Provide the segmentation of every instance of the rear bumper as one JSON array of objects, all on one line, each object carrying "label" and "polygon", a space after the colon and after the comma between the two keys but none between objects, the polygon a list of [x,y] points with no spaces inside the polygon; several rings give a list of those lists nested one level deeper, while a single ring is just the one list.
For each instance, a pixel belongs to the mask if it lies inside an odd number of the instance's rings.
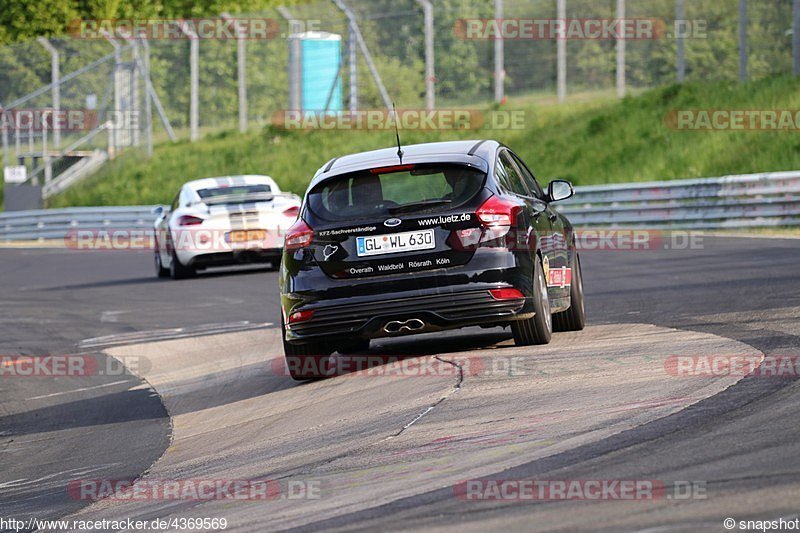
[{"label": "rear bumper", "polygon": [[[489,294],[490,289],[509,287],[509,284],[487,284],[483,287],[472,283],[469,288],[449,291],[438,290],[402,292],[326,301],[296,307],[291,311],[314,310],[311,320],[291,325],[286,334],[286,339],[293,342],[316,341],[332,338],[374,338],[393,337],[479,325],[503,324],[532,316],[530,299],[496,300]],[[397,326],[415,320],[423,322],[424,326],[411,329]],[[395,323],[389,329],[400,329],[389,333],[384,329],[389,323]],[[420,322],[413,322],[414,327]]]},{"label": "rear bumper", "polygon": [[282,249],[244,249],[230,252],[220,252],[192,255],[184,264],[187,266],[197,268],[258,263],[275,263],[281,260]]}]

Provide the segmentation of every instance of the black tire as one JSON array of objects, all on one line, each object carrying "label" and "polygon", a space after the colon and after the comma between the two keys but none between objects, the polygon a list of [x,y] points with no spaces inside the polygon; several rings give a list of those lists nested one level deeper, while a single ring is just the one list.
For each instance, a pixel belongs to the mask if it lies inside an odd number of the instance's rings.
[{"label": "black tire", "polygon": [[173,251],[169,271],[170,277],[174,280],[184,279],[192,277],[196,275],[196,270],[191,267],[187,267],[181,264],[174,250]]},{"label": "black tire", "polygon": [[170,269],[164,268],[162,263],[160,254],[157,247],[154,256],[154,261],[156,274],[158,278],[166,278],[170,277]]},{"label": "black tire", "polygon": [[542,345],[548,344],[552,336],[552,318],[547,290],[547,283],[544,276],[541,260],[537,258],[534,270],[534,286],[533,305],[535,314],[532,318],[511,322],[512,332],[516,346]]},{"label": "black tire", "polygon": [[316,371],[322,367],[323,361],[329,357],[332,352],[330,348],[326,348],[322,343],[316,343],[294,344],[287,341],[285,333],[286,332],[285,325],[282,317],[281,324],[282,341],[284,352],[286,371],[293,380],[298,381],[306,381],[320,379],[327,377]]},{"label": "black tire", "polygon": [[276,271],[280,270],[281,261],[281,257],[276,258],[270,261],[268,270],[271,271]]},{"label": "black tire", "polygon": [[585,315],[584,298],[582,276],[579,257],[576,252],[572,272],[572,279],[570,291],[570,307],[566,310],[553,315],[553,321],[554,331],[564,332],[569,331],[579,331],[584,329],[585,325]]}]

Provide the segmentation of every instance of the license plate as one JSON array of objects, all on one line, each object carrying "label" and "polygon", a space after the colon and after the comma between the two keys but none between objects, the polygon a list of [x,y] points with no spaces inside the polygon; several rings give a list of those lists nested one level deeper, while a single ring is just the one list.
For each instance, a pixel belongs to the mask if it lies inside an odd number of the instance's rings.
[{"label": "license plate", "polygon": [[267,236],[266,230],[237,230],[235,231],[231,231],[227,236],[227,242],[232,243],[242,243],[265,240]]},{"label": "license plate", "polygon": [[357,254],[359,257],[389,254],[408,251],[423,250],[431,249],[435,248],[434,230],[424,230],[382,235],[363,237],[357,237]]}]

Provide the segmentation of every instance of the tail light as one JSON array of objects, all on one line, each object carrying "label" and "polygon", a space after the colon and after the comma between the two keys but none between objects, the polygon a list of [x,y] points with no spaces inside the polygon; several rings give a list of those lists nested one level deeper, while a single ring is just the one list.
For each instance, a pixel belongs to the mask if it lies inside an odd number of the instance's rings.
[{"label": "tail light", "polygon": [[300,210],[301,209],[297,206],[293,206],[283,211],[283,215],[291,218],[295,218],[296,219],[299,214]]},{"label": "tail light", "polygon": [[510,227],[514,225],[517,214],[521,211],[521,207],[513,201],[504,199],[497,196],[490,196],[478,209],[476,213],[483,226],[488,228],[502,226]]},{"label": "tail light", "polygon": [[513,288],[501,288],[499,289],[494,289],[489,291],[492,297],[496,300],[508,300],[523,299],[524,297],[523,293],[517,289]]},{"label": "tail light", "polygon": [[288,230],[285,238],[284,247],[287,251],[296,250],[308,246],[312,241],[314,237],[313,229],[307,225],[303,219],[298,219]]},{"label": "tail light", "polygon": [[302,322],[310,321],[313,316],[314,312],[313,310],[305,310],[303,311],[298,311],[293,313],[289,315],[288,324],[294,324]]},{"label": "tail light", "polygon": [[[513,235],[510,235],[512,227],[515,226],[517,216],[521,212],[522,207],[513,201],[496,196],[491,196],[477,209],[476,214],[483,227],[483,233],[480,239],[481,243],[497,240],[506,237],[505,241],[513,240]],[[498,242],[497,246],[504,247],[510,247],[514,246],[514,242]]]},{"label": "tail light", "polygon": [[179,226],[193,226],[200,225],[205,221],[201,218],[197,217],[188,215],[180,216],[177,222]]}]

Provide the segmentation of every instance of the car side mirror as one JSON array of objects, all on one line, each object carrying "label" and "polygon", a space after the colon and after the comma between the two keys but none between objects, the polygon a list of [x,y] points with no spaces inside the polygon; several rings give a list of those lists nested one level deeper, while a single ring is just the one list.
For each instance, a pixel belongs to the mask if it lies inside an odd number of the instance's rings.
[{"label": "car side mirror", "polygon": [[548,200],[551,202],[556,202],[568,199],[574,196],[575,192],[573,186],[569,181],[557,179],[550,182],[548,188]]},{"label": "car side mirror", "polygon": [[157,217],[161,217],[164,213],[165,211],[164,206],[159,205],[159,206],[154,207],[151,211],[152,214]]}]

